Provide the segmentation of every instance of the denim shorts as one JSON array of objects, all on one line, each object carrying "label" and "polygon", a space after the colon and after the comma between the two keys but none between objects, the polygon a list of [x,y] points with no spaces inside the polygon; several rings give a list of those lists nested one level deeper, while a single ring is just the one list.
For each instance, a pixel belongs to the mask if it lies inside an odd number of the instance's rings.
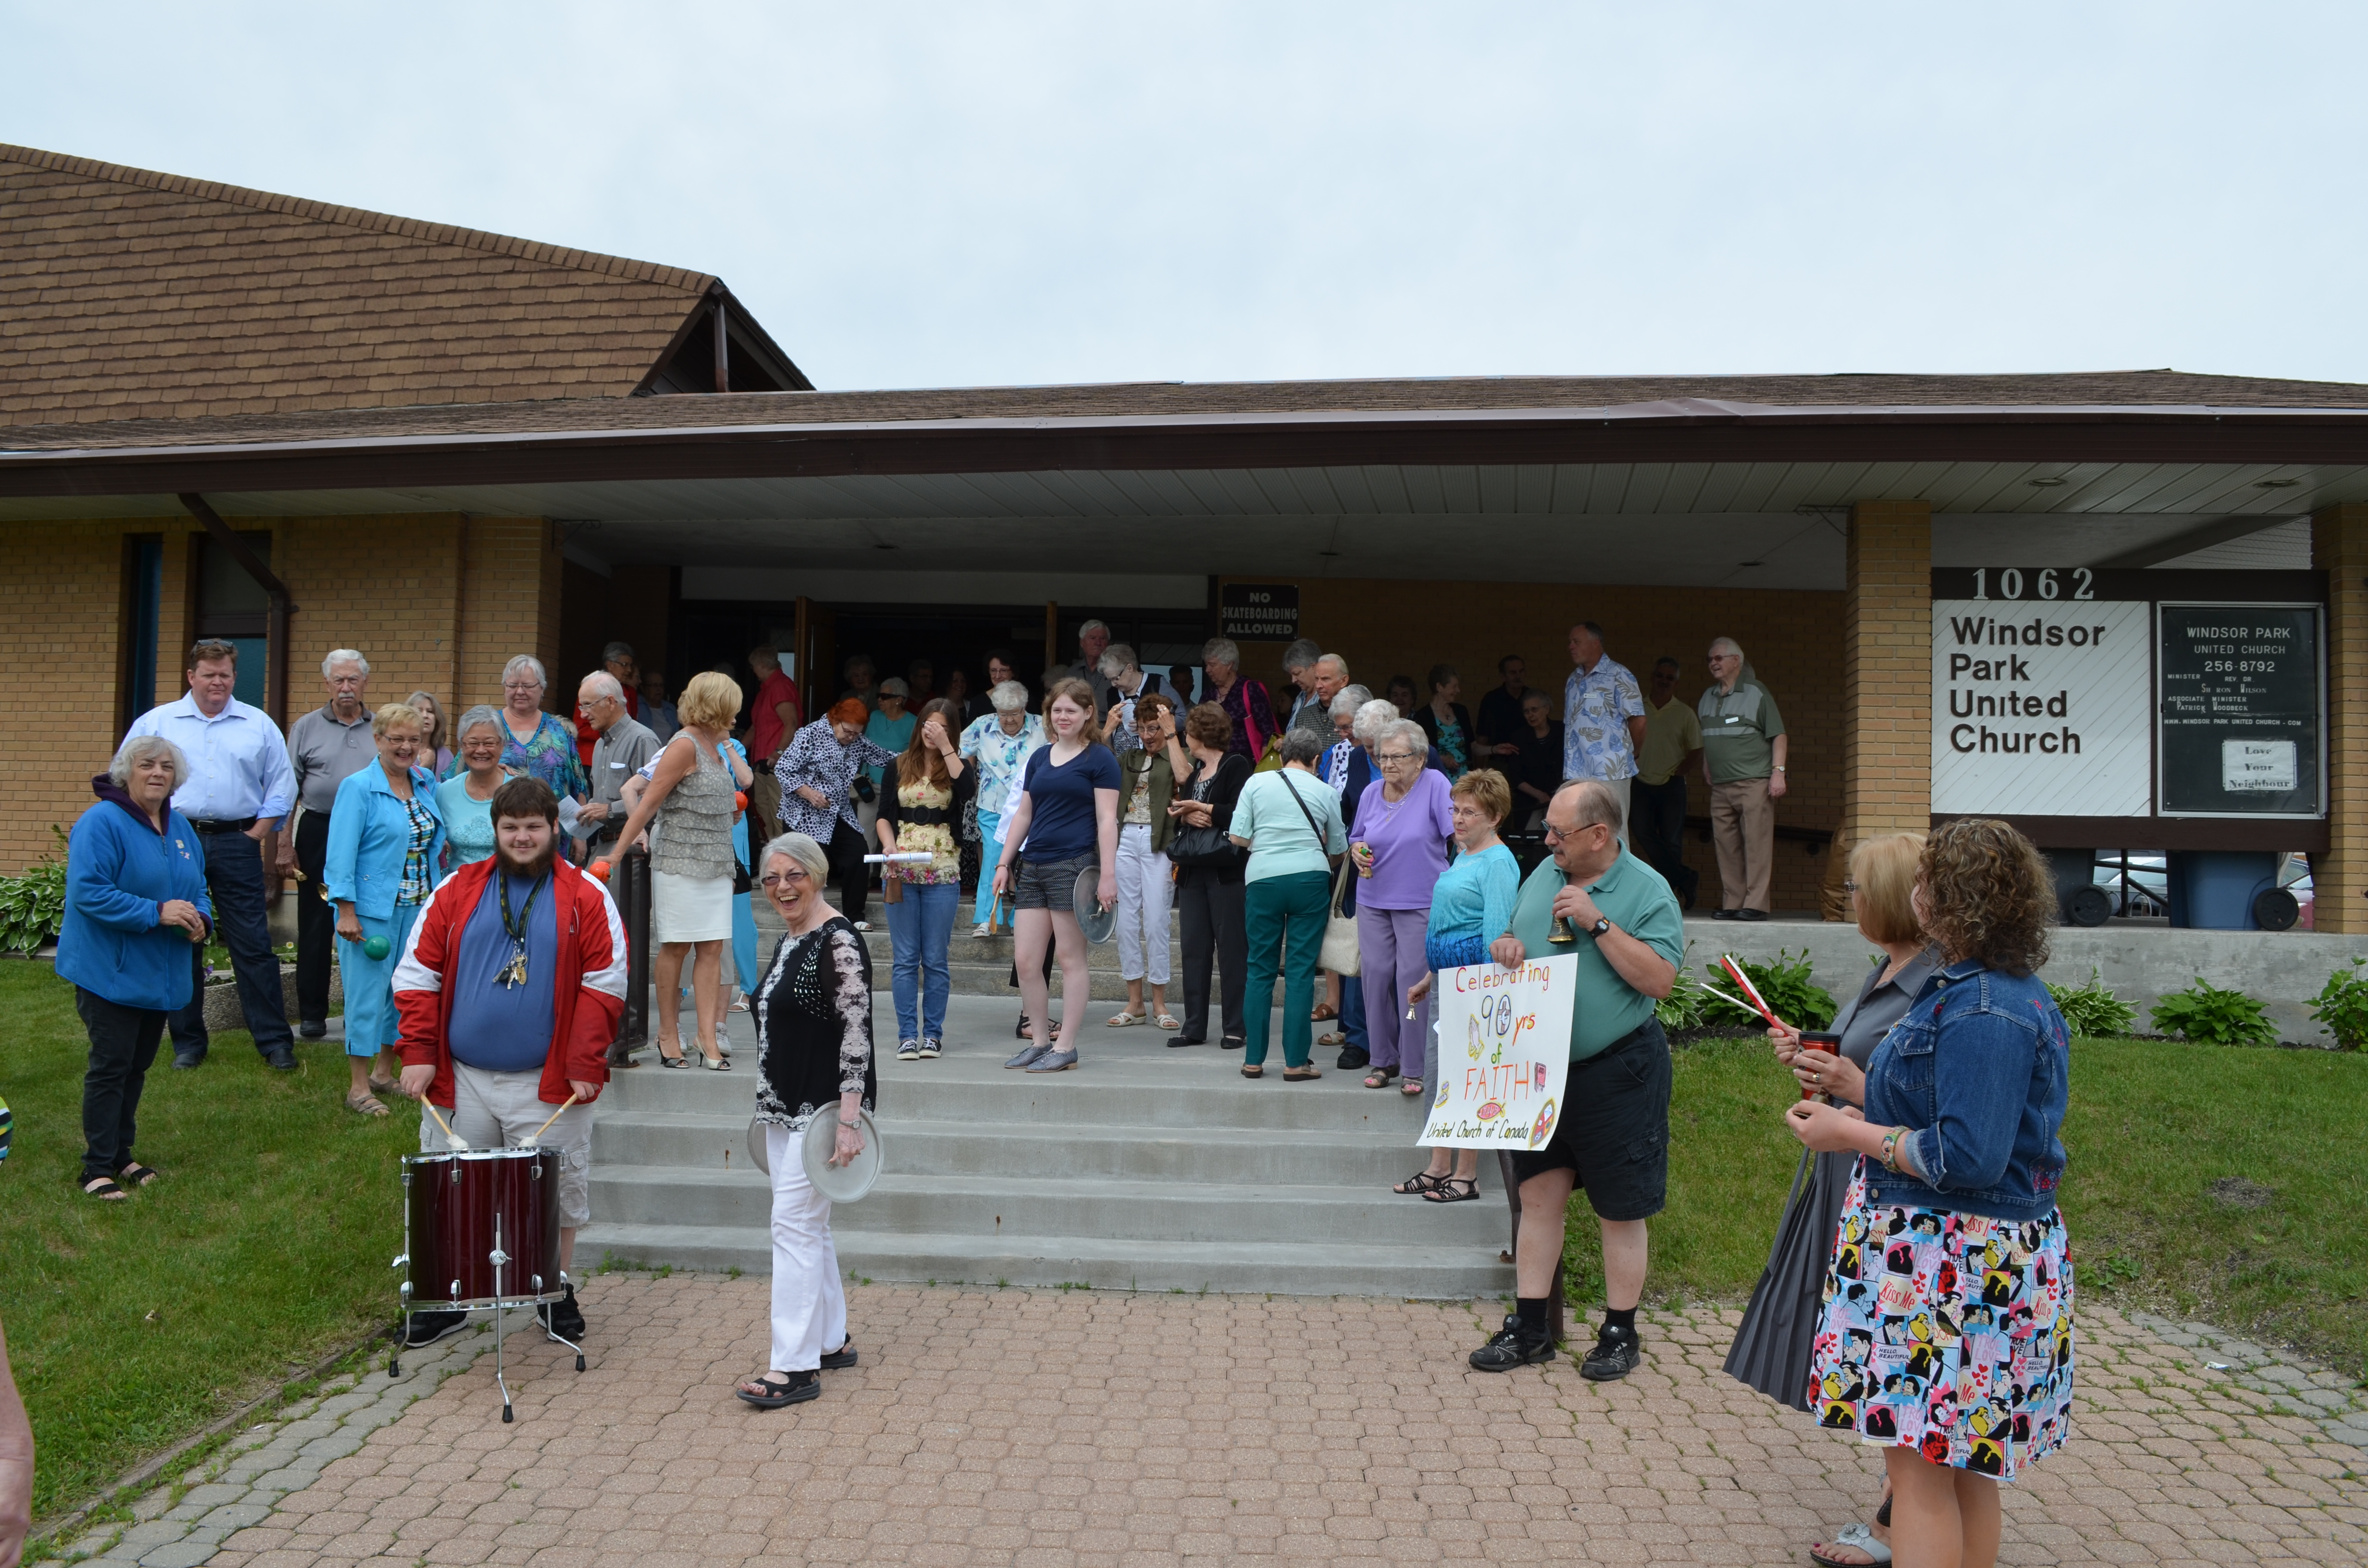
[{"label": "denim shorts", "polygon": [[1079,873],[1099,867],[1099,854],[1090,853],[1063,859],[1042,860],[1022,855],[1012,885],[1011,907],[1018,910],[1037,909],[1074,914],[1076,885]]}]

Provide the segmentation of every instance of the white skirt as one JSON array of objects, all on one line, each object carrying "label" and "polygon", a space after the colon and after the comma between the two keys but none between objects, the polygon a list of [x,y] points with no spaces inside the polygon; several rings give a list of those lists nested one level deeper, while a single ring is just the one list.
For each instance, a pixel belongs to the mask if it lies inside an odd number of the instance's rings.
[{"label": "white skirt", "polygon": [[652,912],[655,941],[663,944],[732,939],[732,877],[702,879],[660,870],[653,872]]}]

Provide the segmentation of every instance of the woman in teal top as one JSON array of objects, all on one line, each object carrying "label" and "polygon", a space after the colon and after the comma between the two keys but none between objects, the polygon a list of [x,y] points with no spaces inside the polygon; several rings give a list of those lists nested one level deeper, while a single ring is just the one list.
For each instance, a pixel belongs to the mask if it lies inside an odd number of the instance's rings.
[{"label": "woman in teal top", "polygon": [[[1451,790],[1452,816],[1458,856],[1436,881],[1426,932],[1426,956],[1433,971],[1488,962],[1488,944],[1509,929],[1520,890],[1519,863],[1498,838],[1498,828],[1511,806],[1510,790],[1502,773],[1486,769],[1465,774]],[[1420,1196],[1431,1202],[1460,1202],[1477,1199],[1477,1149],[1437,1147],[1427,1168],[1394,1187],[1397,1193]],[[1428,975],[1407,992],[1410,1005],[1429,996],[1434,979]],[[1382,1086],[1387,1080],[1368,1078],[1368,1086]]]},{"label": "woman in teal top", "polygon": [[490,804],[494,794],[510,776],[503,765],[506,740],[500,710],[482,704],[464,714],[455,734],[457,771],[436,788],[437,801],[446,824],[446,872],[490,857],[495,846]]},{"label": "woman in teal top", "polygon": [[[917,717],[906,709],[908,690],[903,680],[892,677],[879,685],[879,707],[866,722],[865,737],[884,750],[900,756],[909,745],[917,726]],[[885,765],[875,765],[867,770],[876,790],[882,787],[886,770]]]}]

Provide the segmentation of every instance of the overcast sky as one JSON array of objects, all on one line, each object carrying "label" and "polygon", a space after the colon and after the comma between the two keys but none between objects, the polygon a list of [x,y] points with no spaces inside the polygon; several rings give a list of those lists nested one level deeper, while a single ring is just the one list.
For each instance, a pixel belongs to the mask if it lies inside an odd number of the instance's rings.
[{"label": "overcast sky", "polygon": [[9,65],[0,140],[717,272],[821,387],[1519,373],[2061,370],[2157,367],[2283,377],[2368,381],[2368,335],[2357,301],[2368,258],[2360,67],[2368,6],[2305,4],[1780,5],[467,5],[73,6],[0,0]]}]

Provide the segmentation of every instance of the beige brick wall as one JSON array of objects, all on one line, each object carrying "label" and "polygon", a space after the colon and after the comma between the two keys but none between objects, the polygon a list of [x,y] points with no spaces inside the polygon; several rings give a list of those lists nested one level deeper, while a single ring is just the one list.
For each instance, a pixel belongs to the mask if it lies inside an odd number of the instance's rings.
[{"label": "beige brick wall", "polygon": [[[1654,660],[1666,653],[1680,661],[1679,697],[1691,704],[1707,683],[1706,646],[1720,634],[1736,638],[1777,700],[1792,738],[1788,767],[1792,790],[1777,808],[1778,823],[1831,830],[1840,812],[1841,596],[1831,592],[1301,578],[1301,631],[1348,660],[1355,679],[1379,692],[1393,674],[1412,676],[1420,690],[1432,663],[1454,664],[1463,678],[1463,702],[1475,710],[1502,654],[1519,653],[1527,663],[1530,685],[1546,689],[1558,710],[1569,669],[1567,627],[1584,618],[1604,626],[1610,653],[1646,681]],[[1779,842],[1772,895],[1780,910],[1816,908],[1827,858],[1798,843]],[[1241,642],[1245,669],[1273,688],[1281,686],[1281,642]],[[1686,856],[1714,896],[1718,880],[1711,846],[1688,835]],[[1689,812],[1706,816],[1708,798],[1697,773],[1691,778]]]},{"label": "beige brick wall", "polygon": [[1850,918],[1843,888],[1849,846],[1881,834],[1927,829],[1930,815],[1931,654],[1930,650],[1930,505],[1921,501],[1877,500],[1855,504],[1849,525],[1842,615],[1840,838],[1827,865],[1822,905],[1828,919]]},{"label": "beige brick wall", "polygon": [[[500,668],[513,653],[535,653],[549,665],[556,656],[558,558],[545,520],[434,516],[228,520],[234,528],[271,529],[271,567],[287,584],[298,611],[290,620],[290,718],[320,701],[319,660],[334,647],[358,647],[372,661],[372,702],[400,700],[416,687],[436,694],[454,715],[474,701],[500,701]],[[165,534],[156,693],[166,701],[184,690],[189,540],[203,529],[190,517],[174,517],[17,525],[0,529],[0,644],[10,649],[23,691],[40,694],[40,744],[24,747],[0,780],[0,874],[17,870],[49,848],[49,824],[69,826],[90,801],[89,778],[106,767],[116,744],[122,539],[127,532]]]},{"label": "beige brick wall", "polygon": [[2313,565],[2328,574],[2328,673],[2330,851],[2314,859],[2315,929],[2350,934],[2368,930],[2368,910],[2362,902],[2368,890],[2368,710],[2363,710],[2362,693],[2368,693],[2368,506],[2351,504],[2326,508],[2313,517]]}]

